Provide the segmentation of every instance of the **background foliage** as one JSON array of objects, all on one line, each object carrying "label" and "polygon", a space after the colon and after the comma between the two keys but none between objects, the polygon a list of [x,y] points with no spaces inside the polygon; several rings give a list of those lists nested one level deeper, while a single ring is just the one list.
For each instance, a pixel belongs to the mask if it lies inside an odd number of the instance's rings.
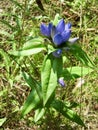
[{"label": "background foliage", "polygon": [[[98,0],[92,0],[88,1],[84,0],[78,1],[80,0],[62,0],[64,1],[56,0],[53,1],[49,0],[43,0],[42,3],[45,11],[40,10],[36,1],[30,0],[5,0],[1,0],[0,3],[0,123],[1,129],[37,129],[41,130],[52,129],[50,130],[59,129],[63,130],[65,129],[69,130],[80,129],[85,129],[72,122],[64,118],[61,114],[57,114],[57,112],[52,110],[46,113],[46,117],[37,123],[35,123],[33,118],[34,114],[34,111],[32,111],[23,118],[20,118],[20,110],[24,103],[30,92],[34,93],[28,85],[33,84],[39,85],[35,80],[30,81],[28,76],[33,75],[32,80],[33,78],[40,82],[40,75],[42,63],[44,59],[45,51],[42,53],[25,57],[19,57],[13,56],[8,54],[10,49],[10,54],[14,52],[14,55],[29,55],[44,49],[41,43],[43,43],[42,39],[37,40],[36,45],[39,49],[35,50],[31,49],[32,47],[32,38],[36,37],[41,36],[39,28],[42,21],[47,23],[54,19],[55,15],[58,13],[61,18],[63,17],[67,23],[69,20],[72,24],[72,36],[79,36],[80,39],[78,43],[82,48],[89,56],[91,60],[95,63],[96,69],[91,73],[87,75],[88,71],[91,72],[91,69],[88,70],[83,67],[80,62],[75,59],[73,55],[70,55],[68,60],[65,56],[65,61],[64,66],[68,68],[63,71],[71,72],[71,66],[80,66],[80,68],[72,68],[72,75],[66,75],[63,77],[69,77],[70,81],[66,78],[65,78],[67,86],[66,88],[62,88],[58,87],[57,92],[57,99],[67,100],[66,104],[69,108],[79,106],[73,109],[78,112],[81,116],[87,126],[86,130],[93,129],[97,130],[98,126],[98,90],[97,86],[98,82],[97,80],[98,76],[97,66],[98,68],[98,56],[97,58],[98,50],[98,16],[97,18],[98,12]],[[84,83],[81,88],[80,84],[81,79],[75,79],[75,77],[79,77],[81,76]],[[40,110],[35,113],[35,120],[37,120],[39,114],[38,114]],[[55,103],[61,105],[57,100],[53,104],[55,108]],[[23,52],[19,53],[17,50],[21,51],[21,48],[24,48]],[[29,75],[21,72],[28,72],[31,74]],[[80,107],[76,102],[82,105]],[[43,114],[44,112],[43,108],[41,114]],[[32,50],[28,52],[28,48]],[[77,73],[75,72],[80,72],[76,75],[73,75]],[[38,100],[38,97],[34,98],[36,100]],[[72,54],[75,54],[74,50]],[[69,104],[69,101],[73,103]],[[27,42],[29,42],[29,47]],[[27,113],[29,111],[24,111]]]}]

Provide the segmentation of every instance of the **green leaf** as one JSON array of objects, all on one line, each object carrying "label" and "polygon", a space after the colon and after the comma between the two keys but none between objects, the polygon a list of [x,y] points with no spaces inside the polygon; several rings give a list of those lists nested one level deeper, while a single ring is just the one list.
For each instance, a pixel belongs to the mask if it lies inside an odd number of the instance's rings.
[{"label": "green leaf", "polygon": [[0,121],[0,126],[2,126],[4,122],[5,122],[7,118],[5,117],[6,118],[1,118]]},{"label": "green leaf", "polygon": [[70,102],[66,101],[66,103],[64,100],[64,105],[68,108],[70,108],[68,109],[74,108],[78,106],[79,106],[79,104],[75,102]]},{"label": "green leaf", "polygon": [[44,43],[44,40],[41,38],[36,38],[32,39],[26,42],[21,50],[15,51],[16,50],[11,50],[10,49],[9,54],[16,56],[28,56],[34,54],[36,54],[44,50],[46,50],[46,49],[43,43]]},{"label": "green leaf", "polygon": [[94,70],[88,67],[84,67],[74,66],[72,67],[65,68],[64,67],[63,72],[62,74],[65,80],[69,80],[81,77],[82,76],[84,76],[92,72]]},{"label": "green leaf", "polygon": [[44,108],[40,108],[35,111],[34,120],[36,122],[40,120],[43,116],[45,113],[45,109]]},{"label": "green leaf", "polygon": [[59,112],[63,114],[62,115],[69,119],[70,120],[77,123],[78,124],[82,126],[86,126],[85,125],[78,115],[76,114],[77,113],[67,107],[66,106],[62,101],[58,100],[54,100],[51,106]]},{"label": "green leaf", "polygon": [[71,51],[70,49],[71,52],[76,58],[77,59],[84,65],[89,67],[94,68],[94,64],[90,59],[86,53],[87,52],[84,52],[80,46],[73,44],[75,45],[70,46]]},{"label": "green leaf", "polygon": [[33,109],[38,109],[40,105],[40,100],[38,95],[35,90],[32,90],[27,98],[25,103],[24,104],[21,112],[22,116],[22,117],[28,113]]},{"label": "green leaf", "polygon": [[21,114],[22,112],[22,116],[26,115],[28,113],[33,109],[37,109],[41,106],[42,106],[41,90],[41,88],[39,84],[36,82],[38,81],[36,81],[30,76],[25,72],[23,72],[23,76],[26,82],[32,89],[32,90],[26,100],[26,101],[23,106],[22,110]]},{"label": "green leaf", "polygon": [[41,89],[41,84],[38,83],[40,82],[38,82],[32,77],[25,72],[22,72],[23,77],[28,85],[32,88],[30,89],[35,89],[37,93],[39,96],[40,100],[42,100]]},{"label": "green leaf", "polygon": [[62,71],[62,58],[56,58],[51,55],[53,54],[50,54],[46,56],[44,61],[42,69],[41,76],[42,89],[43,101],[44,105],[48,104],[49,106],[49,101],[50,103],[53,99],[51,98],[53,95],[57,85],[58,76],[59,77]]},{"label": "green leaf", "polygon": [[44,39],[40,38],[35,38],[33,39],[32,39],[28,41],[24,44],[23,50],[32,49],[33,48],[44,47],[44,43],[43,45],[44,41]]},{"label": "green leaf", "polygon": [[43,47],[39,47],[41,48],[36,48],[25,50],[14,51],[10,51],[9,54],[16,56],[28,56],[34,54],[36,54],[46,49]]}]

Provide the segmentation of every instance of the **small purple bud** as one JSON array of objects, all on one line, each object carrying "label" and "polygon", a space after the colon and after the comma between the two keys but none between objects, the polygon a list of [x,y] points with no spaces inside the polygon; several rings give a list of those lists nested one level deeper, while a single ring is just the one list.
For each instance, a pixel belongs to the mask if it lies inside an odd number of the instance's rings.
[{"label": "small purple bud", "polygon": [[63,50],[59,49],[57,50],[52,53],[54,57],[58,58],[62,55],[62,51]]},{"label": "small purple bud", "polygon": [[62,78],[61,76],[58,81],[61,86],[64,87],[66,86],[64,80],[63,76]]}]

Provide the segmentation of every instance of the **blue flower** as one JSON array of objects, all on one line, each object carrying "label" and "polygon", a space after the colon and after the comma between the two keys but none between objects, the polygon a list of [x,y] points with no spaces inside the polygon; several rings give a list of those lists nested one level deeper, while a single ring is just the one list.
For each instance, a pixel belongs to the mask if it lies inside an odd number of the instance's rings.
[{"label": "blue flower", "polygon": [[49,25],[47,27],[43,22],[40,27],[41,32],[43,35],[48,37],[51,38],[56,48],[57,47],[58,47],[65,43],[67,41],[68,41],[71,35],[71,23],[69,23],[65,24],[64,19],[61,19],[57,26],[55,26],[51,23],[47,24]]},{"label": "blue flower", "polygon": [[[57,26],[55,26],[51,23],[50,23],[47,25],[43,23],[42,23],[40,27],[41,33],[45,36],[46,36],[53,42],[53,46],[57,48],[60,48],[52,53],[53,55],[54,56],[58,58],[62,55],[62,47],[65,47],[61,45],[63,45],[68,41],[70,44],[71,45],[75,43],[79,38],[78,37],[72,38],[70,38],[71,34],[71,23],[69,23],[65,24],[64,19],[61,19],[59,23],[58,22]],[[66,46],[65,50],[69,50],[71,48],[67,47]]]}]

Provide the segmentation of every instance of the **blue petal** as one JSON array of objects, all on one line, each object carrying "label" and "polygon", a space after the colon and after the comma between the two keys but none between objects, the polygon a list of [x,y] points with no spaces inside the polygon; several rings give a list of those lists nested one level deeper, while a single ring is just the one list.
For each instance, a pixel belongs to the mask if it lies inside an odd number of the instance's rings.
[{"label": "blue petal", "polygon": [[49,36],[51,36],[51,32],[53,25],[52,23],[49,23],[48,28]]},{"label": "blue petal", "polygon": [[57,34],[53,37],[53,41],[56,46],[60,46],[62,44],[63,40],[63,38],[61,34]]},{"label": "blue petal", "polygon": [[42,23],[40,27],[41,33],[44,35],[49,37],[50,36],[48,27],[44,24]]},{"label": "blue petal", "polygon": [[64,80],[62,76],[61,79],[60,77],[58,81],[61,86],[64,87],[66,86]]},{"label": "blue petal", "polygon": [[67,23],[66,25],[65,23],[65,30],[70,30],[71,28],[71,23]]},{"label": "blue petal", "polygon": [[60,49],[57,50],[52,53],[54,57],[55,57],[59,58],[62,54],[62,50]]},{"label": "blue petal", "polygon": [[71,33],[70,29],[69,31],[65,31],[62,33],[63,41],[64,42],[68,41],[69,37],[70,38]]},{"label": "blue petal", "polygon": [[65,23],[63,19],[61,20],[60,21],[57,26],[58,27],[56,27],[58,32],[62,33],[64,31],[65,27]]},{"label": "blue petal", "polygon": [[56,35],[57,31],[55,26],[52,26],[51,32],[51,36],[53,39],[54,35]]},{"label": "blue petal", "polygon": [[76,38],[72,38],[68,40],[71,44],[75,43],[79,38],[80,37],[74,37]]}]

